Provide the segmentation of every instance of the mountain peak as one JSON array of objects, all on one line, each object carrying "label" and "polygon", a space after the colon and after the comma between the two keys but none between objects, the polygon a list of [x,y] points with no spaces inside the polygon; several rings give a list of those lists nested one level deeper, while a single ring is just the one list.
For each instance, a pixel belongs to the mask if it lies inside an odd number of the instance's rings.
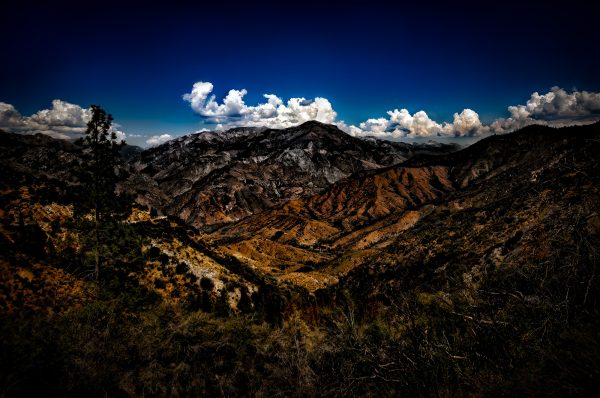
[{"label": "mountain peak", "polygon": [[[332,183],[358,172],[395,165],[425,150],[387,141],[374,141],[362,140],[345,133],[336,126],[315,121],[308,121],[297,126],[284,129],[238,128],[220,132],[207,132],[186,138],[177,146],[161,146],[145,151],[136,167],[148,181],[154,181],[155,195],[148,199],[149,195],[136,194],[144,203],[163,210],[167,214],[176,216],[197,227],[236,221],[247,216],[267,209],[278,203],[320,193]],[[132,189],[138,193],[140,185],[133,184]],[[446,148],[432,150],[444,153]],[[426,148],[425,153],[431,153],[432,149]],[[149,185],[143,184],[144,190]]]},{"label": "mountain peak", "polygon": [[330,124],[323,123],[316,120],[309,120],[295,127],[300,128],[315,127],[330,128],[334,127],[337,128],[337,126]]}]

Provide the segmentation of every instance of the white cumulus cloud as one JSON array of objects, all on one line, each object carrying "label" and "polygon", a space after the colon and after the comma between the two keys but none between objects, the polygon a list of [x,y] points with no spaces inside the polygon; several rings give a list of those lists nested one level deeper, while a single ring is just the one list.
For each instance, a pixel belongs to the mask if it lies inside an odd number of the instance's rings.
[{"label": "white cumulus cloud", "polygon": [[490,127],[493,132],[500,133],[512,131],[531,124],[542,124],[557,127],[569,125],[590,123],[600,120],[600,93],[574,90],[570,93],[559,87],[552,87],[548,93],[540,95],[537,91],[533,93],[525,105],[508,106],[510,117],[506,118],[501,118],[493,122]]},{"label": "white cumulus cloud", "polygon": [[16,110],[14,106],[8,103],[0,102],[0,128],[8,129],[14,126],[15,127],[20,126],[24,124],[23,118],[20,113]]},{"label": "white cumulus cloud", "polygon": [[[11,104],[0,102],[0,128],[7,131],[25,134],[35,134],[40,133],[61,139],[70,139],[77,138],[84,134],[86,129],[86,125],[91,115],[91,111],[78,105],[55,99],[50,109],[43,109],[30,116],[24,116]],[[113,124],[112,129],[116,134],[119,140],[127,138],[125,133],[119,129],[118,124]]]},{"label": "white cumulus cloud", "polygon": [[452,122],[445,122],[439,123],[431,119],[424,110],[412,114],[406,109],[387,111],[388,118],[369,119],[356,126],[347,126],[342,123],[344,130],[353,135],[358,136],[372,135],[383,138],[408,138],[442,136],[450,137],[473,136],[479,136],[491,133],[507,133],[532,124],[539,124],[557,127],[590,123],[600,120],[600,93],[574,90],[570,93],[559,87],[554,87],[546,94],[533,93],[525,105],[512,105],[507,108],[510,116],[506,118],[500,118],[485,126],[480,120],[479,115],[473,109],[465,109],[459,113],[455,113]]},{"label": "white cumulus cloud", "polygon": [[31,116],[30,120],[45,126],[53,126],[61,128],[65,127],[78,128],[86,127],[85,126],[91,115],[90,110],[83,108],[77,105],[56,99],[52,101],[52,108],[41,110]]},{"label": "white cumulus cloud", "polygon": [[172,135],[168,134],[163,134],[159,135],[155,135],[146,140],[146,144],[150,146],[157,146],[162,144],[174,138]]},{"label": "white cumulus cloud", "polygon": [[452,134],[456,136],[477,136],[489,132],[489,127],[483,126],[479,118],[479,115],[474,111],[468,108],[459,113],[454,113],[454,118],[452,123],[445,126],[446,129]]},{"label": "white cumulus cloud", "polygon": [[325,98],[317,97],[313,99],[297,98],[291,98],[286,102],[274,94],[264,94],[265,102],[251,107],[244,102],[244,97],[248,91],[244,89],[239,90],[231,89],[219,104],[214,94],[212,94],[213,86],[211,82],[196,82],[193,86],[191,92],[183,95],[183,99],[190,103],[191,108],[208,123],[217,124],[217,128],[226,128],[238,126],[264,126],[272,128],[284,128],[294,126],[310,120],[315,120],[325,123],[335,123],[337,115],[329,101]]},{"label": "white cumulus cloud", "polygon": [[411,115],[407,109],[395,109],[392,111],[387,111],[388,118],[369,119],[358,126],[351,125],[347,131],[351,134],[357,136],[372,135],[383,138],[410,138],[440,136],[477,136],[488,132],[490,129],[482,124],[477,113],[470,109],[465,109],[460,113],[455,113],[453,123],[439,123],[431,119],[425,111],[419,111]]},{"label": "white cumulus cloud", "polygon": [[273,128],[285,128],[297,125],[309,120],[315,120],[325,123],[335,124],[341,129],[355,136],[371,135],[383,138],[410,138],[440,136],[477,136],[490,132],[490,127],[482,124],[477,113],[470,109],[465,109],[458,113],[454,113],[454,121],[440,123],[433,120],[422,110],[412,114],[406,109],[395,109],[387,112],[387,117],[372,118],[356,125],[349,125],[337,119],[337,114],[328,98],[317,97],[313,99],[291,98],[286,101],[274,94],[264,94],[265,101],[254,106],[245,104],[244,97],[248,94],[246,89],[232,89],[219,101],[213,93],[213,83],[200,81],[195,83],[189,93],[184,94],[182,98],[189,103],[192,109],[203,118],[205,123],[215,125],[216,129],[223,129],[240,126],[250,127],[255,126],[263,126]]}]

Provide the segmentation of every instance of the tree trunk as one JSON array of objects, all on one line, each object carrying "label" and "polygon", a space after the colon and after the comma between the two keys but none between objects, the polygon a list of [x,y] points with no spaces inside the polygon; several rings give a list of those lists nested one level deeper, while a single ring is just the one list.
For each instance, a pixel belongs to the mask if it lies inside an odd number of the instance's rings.
[{"label": "tree trunk", "polygon": [[99,229],[98,210],[96,207],[95,216],[95,279],[98,280],[99,278],[99,270],[100,268],[99,253],[100,244]]}]

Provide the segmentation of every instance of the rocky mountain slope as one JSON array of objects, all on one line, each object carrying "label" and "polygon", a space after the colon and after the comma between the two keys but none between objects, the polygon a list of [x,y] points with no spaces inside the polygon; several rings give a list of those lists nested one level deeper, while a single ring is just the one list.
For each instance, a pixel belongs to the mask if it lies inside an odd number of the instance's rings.
[{"label": "rocky mountain slope", "polygon": [[[233,129],[223,133],[206,132],[181,138],[131,157],[130,178],[124,187],[137,193],[138,204],[162,204],[161,212],[177,214],[184,224],[205,226],[204,222],[222,225],[207,235],[195,233],[197,238],[210,245],[216,256],[228,256],[241,264],[244,269],[313,291],[336,283],[351,271],[373,261],[373,256],[396,244],[421,225],[427,225],[441,213],[471,210],[480,206],[488,206],[500,197],[509,198],[525,190],[536,192],[544,174],[562,182],[559,172],[566,172],[563,163],[584,149],[594,146],[598,125],[560,129],[533,126],[510,135],[489,137],[461,151],[448,153],[451,147],[414,147],[399,143],[355,139],[330,126],[311,122],[287,130]],[[24,136],[2,133],[3,164],[8,173],[4,180],[6,191],[25,198],[19,189],[34,189],[42,202],[68,205],[76,184],[70,173],[78,158],[76,145],[42,136]],[[4,215],[10,215],[13,224],[28,211],[9,209],[12,205],[6,202]],[[212,274],[215,281],[228,272],[225,268]],[[199,270],[195,276],[200,278],[211,272]],[[165,202],[169,192],[174,192],[174,199]]]},{"label": "rocky mountain slope", "polygon": [[125,187],[136,194],[138,203],[148,205],[159,209],[166,214],[177,216],[189,224],[201,227],[231,222],[267,209],[278,203],[319,193],[331,184],[354,173],[375,169],[399,163],[418,154],[437,154],[455,151],[457,146],[424,144],[412,145],[375,139],[358,139],[342,132],[337,127],[316,122],[308,122],[299,126],[282,130],[251,128],[239,128],[221,132],[204,132],[175,139],[158,147],[144,151],[134,165],[137,172]]},{"label": "rocky mountain slope", "polygon": [[[138,203],[165,206],[162,211],[188,215],[185,221],[173,215],[161,216],[136,203],[114,243],[130,242],[96,282],[92,280],[79,244],[81,236],[72,213],[79,187],[71,172],[79,157],[77,146],[42,136],[22,136],[0,133],[1,166],[0,188],[0,395],[113,396],[236,396],[245,394],[295,396],[595,396],[600,366],[600,288],[597,282],[600,262],[600,123],[587,126],[553,129],[534,125],[512,134],[489,137],[461,151],[449,153],[411,153],[410,159],[400,160],[396,146],[383,154],[349,147],[340,152],[317,146],[322,139],[327,148],[342,147],[349,137],[322,133],[334,128],[315,124],[310,128],[284,130],[280,145],[259,139],[270,131],[243,128],[219,136],[209,133],[188,137],[132,157],[129,183],[121,188],[136,192]],[[203,186],[213,195],[232,195],[236,205],[228,208],[216,196],[214,201],[182,200],[188,210],[168,207],[166,192],[180,190],[178,200],[195,191],[201,198]],[[274,188],[287,194],[264,201],[270,176],[286,177]],[[290,186],[306,184],[311,174],[324,186],[296,193]],[[201,215],[200,208],[221,211],[212,221]],[[214,222],[212,229],[202,231],[189,224]],[[275,157],[260,155],[261,141]],[[244,179],[254,193],[243,197]],[[249,206],[249,196],[262,205]]]},{"label": "rocky mountain slope", "polygon": [[43,175],[61,180],[71,179],[71,171],[79,158],[79,150],[72,142],[64,140],[57,140],[45,135],[40,134],[32,135],[21,135],[9,133],[0,130],[0,148],[2,155],[0,159],[3,169],[7,171],[3,176],[10,179],[13,173],[25,173],[34,176],[39,176]]},{"label": "rocky mountain slope", "polygon": [[[0,313],[28,310],[60,312],[93,300],[97,293],[88,283],[91,279],[91,271],[83,253],[79,252],[81,238],[73,212],[73,205],[81,195],[75,172],[81,159],[81,148],[71,142],[54,139],[40,134],[33,136],[0,132],[0,165],[4,170],[0,183]],[[137,236],[141,257],[134,258],[127,268],[113,270],[127,282],[128,288],[147,290],[151,296],[162,297],[164,301],[208,309],[220,305],[228,311],[258,311],[259,307],[266,308],[264,294],[271,295],[273,291],[284,292],[288,287],[274,286],[274,282],[217,248],[209,247],[196,229],[173,217],[150,215],[149,210],[132,203],[131,213],[127,222],[130,234]],[[278,301],[274,294],[270,301]]]},{"label": "rocky mountain slope", "polygon": [[[441,156],[419,156],[392,167],[358,173],[333,185],[322,193],[308,198],[291,201],[224,227],[212,234],[211,238],[225,250],[253,266],[266,268],[286,279],[314,289],[336,282],[349,271],[371,263],[389,249],[393,250],[416,230],[437,228],[439,217],[480,214],[469,221],[474,223],[471,232],[489,227],[493,221],[482,215],[491,212],[502,218],[497,209],[480,212],[485,208],[492,208],[503,201],[527,201],[528,210],[516,218],[531,227],[534,218],[527,219],[527,211],[545,213],[553,206],[559,209],[569,205],[561,201],[550,206],[547,190],[554,184],[574,194],[579,191],[577,177],[591,176],[597,173],[593,147],[597,144],[599,124],[575,128],[555,129],[533,126],[510,135],[489,137],[459,152]],[[505,232],[473,237],[481,250],[499,244],[496,240],[502,235],[507,241],[519,222],[514,225],[502,223]],[[588,187],[576,195],[593,195],[595,182],[589,177]],[[447,232],[441,236],[455,236],[456,232]],[[589,216],[593,218],[593,210],[588,209]],[[403,263],[400,258],[389,261]],[[423,250],[431,250],[430,246],[423,246]],[[582,159],[580,166],[575,159]]]}]

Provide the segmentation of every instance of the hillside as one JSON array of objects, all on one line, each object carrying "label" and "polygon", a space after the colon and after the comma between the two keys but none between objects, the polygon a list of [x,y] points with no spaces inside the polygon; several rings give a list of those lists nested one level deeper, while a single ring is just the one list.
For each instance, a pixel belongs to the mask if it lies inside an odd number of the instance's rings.
[{"label": "hillside", "polygon": [[[16,312],[32,310],[51,313],[68,311],[72,307],[94,300],[98,293],[91,282],[91,269],[80,249],[81,241],[73,206],[82,195],[75,171],[82,161],[81,148],[71,142],[50,138],[40,134],[32,136],[0,132],[1,164],[5,172],[0,182],[0,249],[0,263],[2,267],[2,290],[0,294],[0,312]],[[271,280],[238,262],[235,258],[207,245],[198,230],[173,217],[151,215],[149,210],[132,202],[126,233],[132,235],[134,254],[113,264],[116,278],[128,288],[140,289],[148,296],[196,308],[215,308],[219,302],[229,311],[259,311],[266,317],[279,318],[279,313],[265,313],[264,296],[276,291],[284,296],[291,294],[286,286],[275,286]],[[135,172],[124,161],[123,166],[124,174]],[[238,308],[241,299],[243,308]]]},{"label": "hillside", "polygon": [[331,184],[354,173],[383,167],[399,163],[418,154],[445,153],[457,150],[455,145],[411,145],[374,139],[357,139],[341,131],[337,127],[314,122],[308,122],[299,126],[281,130],[272,129],[244,128],[233,129],[223,132],[204,132],[182,137],[143,152],[134,166],[138,172],[126,185],[129,190],[136,193],[138,203],[155,207],[165,214],[173,215],[196,227],[203,227],[235,221],[289,200],[308,196],[319,193]]},{"label": "hillside", "polygon": [[122,167],[130,174],[122,189],[135,195],[119,244],[123,249],[98,282],[93,281],[78,242],[81,234],[72,210],[80,192],[73,171],[79,161],[78,146],[51,138],[0,133],[1,164],[7,171],[0,181],[0,265],[2,272],[0,282],[0,385],[5,396],[26,396],[50,390],[55,396],[234,396],[562,396],[595,396],[600,364],[598,265],[600,241],[600,124],[556,129],[533,125],[511,134],[491,136],[459,151],[355,139],[330,126],[311,123],[287,130],[242,129],[188,136],[132,156]]},{"label": "hillside", "polygon": [[[552,185],[565,179],[564,175],[573,173],[572,167],[562,163],[577,156],[587,156],[585,169],[594,168],[592,145],[597,134],[598,125],[559,130],[534,126],[508,136],[495,136],[481,141],[465,150],[442,156],[419,156],[398,165],[383,169],[358,173],[331,186],[324,192],[309,198],[292,201],[222,228],[210,236],[227,251],[250,264],[265,266],[281,274],[283,278],[309,284],[313,289],[338,280],[337,276],[372,260],[371,253],[377,253],[396,242],[402,242],[415,226],[426,228],[442,212],[472,212],[487,206],[495,206],[495,201],[505,197],[515,201],[524,191],[544,195],[543,183]],[[547,200],[537,196],[532,202],[532,207],[547,206]],[[487,247],[487,237],[480,237],[480,247]]]}]

